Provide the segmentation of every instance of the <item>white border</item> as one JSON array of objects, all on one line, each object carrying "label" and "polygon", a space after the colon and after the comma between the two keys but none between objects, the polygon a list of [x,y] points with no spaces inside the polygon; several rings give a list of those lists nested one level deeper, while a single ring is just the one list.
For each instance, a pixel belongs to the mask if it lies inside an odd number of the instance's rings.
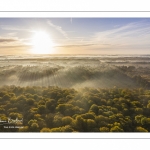
[{"label": "white border", "polygon": [[47,17],[55,18],[59,18],[61,17],[66,18],[70,17],[79,18],[84,18],[82,17],[91,18],[89,17],[96,18],[98,17],[103,18],[111,18],[109,17],[116,18],[141,18],[139,17],[146,18],[150,18],[150,11],[148,12],[0,12],[0,18],[49,18]]},{"label": "white border", "polygon": [[20,139],[20,138],[25,139],[150,139],[150,134],[148,133],[138,133],[134,132],[129,133],[123,132],[125,133],[111,133],[113,132],[103,133],[99,132],[95,133],[85,132],[87,133],[78,133],[80,132],[74,133],[57,133],[53,132],[45,133],[28,133],[29,132],[25,133],[9,133],[5,132],[7,133],[0,133],[0,139],[17,139],[17,138]]},{"label": "white border", "polygon": [[100,11],[98,10],[105,11],[149,11],[149,0],[106,0],[2,0],[0,2],[0,10],[3,11]]}]

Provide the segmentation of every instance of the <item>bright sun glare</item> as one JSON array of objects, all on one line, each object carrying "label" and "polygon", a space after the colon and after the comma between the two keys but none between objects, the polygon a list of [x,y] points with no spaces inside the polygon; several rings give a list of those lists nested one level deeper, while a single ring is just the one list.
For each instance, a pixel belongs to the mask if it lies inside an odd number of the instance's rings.
[{"label": "bright sun glare", "polygon": [[32,52],[35,54],[48,54],[52,53],[53,45],[53,43],[48,34],[42,31],[37,31],[39,32],[36,32],[32,38],[32,46],[33,44]]}]

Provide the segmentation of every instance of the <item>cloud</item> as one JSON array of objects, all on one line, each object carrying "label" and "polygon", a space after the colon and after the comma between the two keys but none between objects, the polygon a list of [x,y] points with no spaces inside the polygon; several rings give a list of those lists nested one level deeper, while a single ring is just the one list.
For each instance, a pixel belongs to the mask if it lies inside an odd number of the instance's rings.
[{"label": "cloud", "polygon": [[33,48],[29,45],[18,44],[14,45],[11,45],[7,46],[9,45],[1,46],[0,44],[1,54],[11,55],[9,54],[16,54],[14,55],[19,54],[25,54],[29,53],[31,48]]},{"label": "cloud", "polygon": [[72,25],[73,20],[72,17],[70,20],[70,21]]},{"label": "cloud", "polygon": [[48,24],[52,27],[54,28],[61,33],[64,37],[68,39],[68,35],[67,34],[62,28],[62,27],[55,25],[49,20],[48,19]]},{"label": "cloud", "polygon": [[61,47],[66,48],[79,47],[83,47],[90,46],[94,46],[96,44],[83,44],[81,45],[68,45],[56,46],[54,47]]},{"label": "cloud", "polygon": [[113,45],[109,44],[79,44],[81,45],[77,44],[75,45],[65,45],[59,46],[55,46],[55,48],[77,48],[86,47],[87,50],[87,48],[94,49],[99,48],[97,49],[104,48],[108,48]]},{"label": "cloud", "polygon": [[8,25],[0,25],[0,27],[4,30],[18,31],[23,31],[32,32],[30,29],[19,27],[20,26],[16,27]]},{"label": "cloud", "polygon": [[26,44],[23,42],[21,41],[23,40],[16,38],[18,37],[11,37],[13,38],[9,37],[5,38],[4,37],[0,37],[0,49],[4,49],[2,50],[6,49],[4,50],[15,49],[13,50],[18,49],[27,49],[31,48],[31,45]]},{"label": "cloud", "polygon": [[0,43],[7,42],[7,43],[10,42],[15,42],[19,40],[13,39],[9,38],[11,39],[1,38],[0,39]]},{"label": "cloud", "polygon": [[132,46],[136,48],[139,45],[143,46],[148,45],[146,46],[150,45],[149,43],[150,35],[150,27],[148,23],[142,22],[134,22],[126,25],[119,27],[121,26],[116,26],[115,28],[108,30],[100,32],[95,33],[91,40],[92,40],[100,44],[110,44],[123,47]]},{"label": "cloud", "polygon": [[29,45],[14,45],[12,46],[0,46],[0,48],[8,48],[12,49],[17,48],[31,48],[33,46]]}]

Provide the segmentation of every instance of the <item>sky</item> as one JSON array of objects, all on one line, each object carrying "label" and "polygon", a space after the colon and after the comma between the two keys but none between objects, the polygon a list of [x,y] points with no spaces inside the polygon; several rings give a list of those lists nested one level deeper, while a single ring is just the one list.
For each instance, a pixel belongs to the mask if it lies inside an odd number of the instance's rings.
[{"label": "sky", "polygon": [[108,55],[125,54],[150,54],[150,18],[0,18],[0,55],[10,55],[33,54],[104,54]]}]

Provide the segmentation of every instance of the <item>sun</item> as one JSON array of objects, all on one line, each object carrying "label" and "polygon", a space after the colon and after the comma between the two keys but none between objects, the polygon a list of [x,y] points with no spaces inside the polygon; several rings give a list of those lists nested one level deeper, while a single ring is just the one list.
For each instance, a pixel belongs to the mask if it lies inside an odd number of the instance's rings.
[{"label": "sun", "polygon": [[43,31],[37,31],[32,38],[32,42],[31,43],[33,47],[32,48],[32,53],[37,54],[48,54],[52,53],[53,49],[53,43],[51,39],[47,33]]}]

